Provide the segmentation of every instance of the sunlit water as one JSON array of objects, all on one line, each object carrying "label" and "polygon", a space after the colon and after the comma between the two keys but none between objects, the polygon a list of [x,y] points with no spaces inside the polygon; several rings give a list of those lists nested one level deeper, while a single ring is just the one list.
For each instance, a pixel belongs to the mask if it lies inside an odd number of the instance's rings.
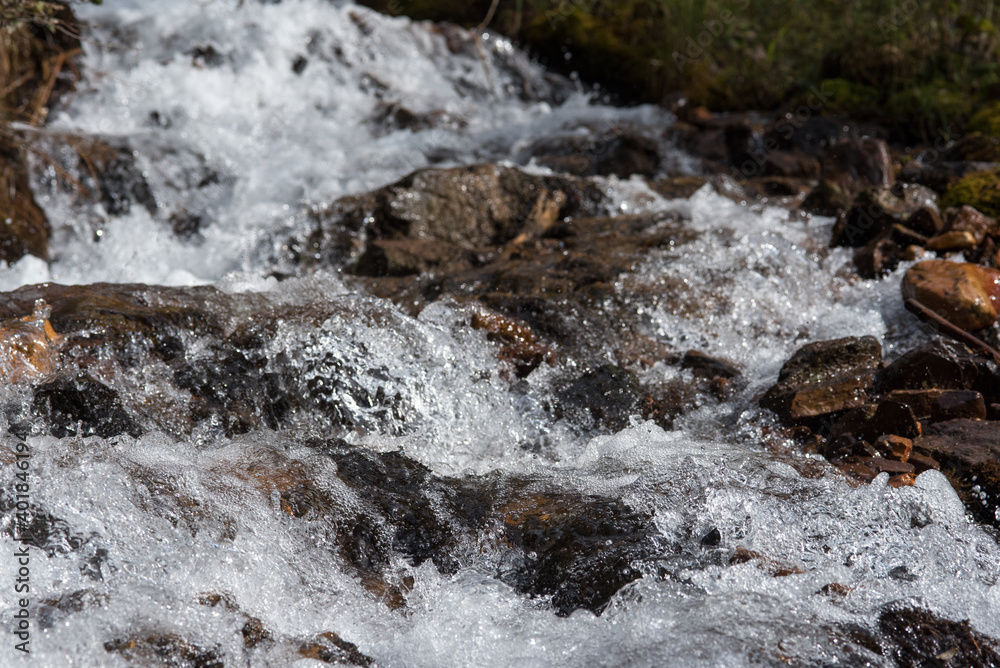
[{"label": "sunlit water", "polygon": [[[619,210],[678,210],[701,236],[674,250],[656,252],[617,286],[626,297],[631,286],[686,283],[685,307],[672,300],[634,303],[649,334],[679,350],[695,348],[739,363],[748,382],[737,398],[694,410],[668,432],[637,419],[619,434],[589,437],[549,416],[541,405],[557,370],[542,365],[516,391],[501,376],[486,337],[465,327],[457,306],[436,303],[415,319],[381,303],[391,322],[381,327],[335,316],[318,328],[282,330],[268,353],[288,352],[303,368],[326,355],[363,369],[388,370],[379,381],[406,401],[405,429],[372,428],[349,439],[380,451],[399,449],[443,475],[517,474],[552,480],[553,486],[609,495],[650,513],[664,540],[691,547],[639,566],[646,576],[621,590],[600,618],[582,609],[565,619],[496,580],[487,562],[471,561],[454,576],[441,575],[429,562],[409,570],[415,579],[404,614],[374,600],[327,550],[257,492],[221,473],[269,450],[309,462],[316,456],[289,433],[258,432],[234,439],[177,438],[154,432],[137,439],[31,437],[34,501],[90,540],[85,550],[32,560],[33,601],[57,598],[85,588],[94,599],[81,613],[64,615],[32,637],[36,665],[125,665],[103,642],[131,634],[172,633],[202,647],[216,647],[229,665],[266,664],[243,648],[237,618],[197,602],[204,592],[222,592],[277,637],[299,638],[334,630],[382,666],[501,665],[685,666],[824,665],[849,662],[836,631],[853,624],[871,629],[883,605],[897,600],[922,606],[1000,638],[1000,547],[972,523],[943,475],[925,472],[913,488],[891,489],[883,476],[857,489],[835,474],[808,479],[761,447],[753,398],[772,383],[782,362],[804,342],[850,335],[874,334],[890,355],[919,338],[896,295],[899,273],[879,283],[848,278],[846,252],[826,249],[830,220],[790,218],[785,210],[740,205],[704,187],[688,200],[664,201],[640,181],[606,180],[607,191]],[[50,121],[49,132],[89,133],[128,143],[157,201],[153,212],[138,205],[117,216],[67,190],[42,162],[34,187],[55,228],[51,262],[28,258],[0,272],[4,290],[35,282],[214,283],[228,292],[261,291],[278,302],[322,298],[372,304],[333,274],[278,283],[261,263],[285,232],[300,228],[307,208],[386,184],[418,168],[495,161],[523,162],[527,146],[544,136],[600,133],[613,125],[635,126],[661,142],[671,117],[656,108],[617,109],[594,102],[570,82],[548,74],[502,40],[487,38],[488,74],[470,39],[454,54],[439,30],[346,4],[304,0],[271,4],[219,2],[107,2],[79,10],[89,23],[82,80],[74,99]],[[133,476],[138,467],[169,479],[204,508],[200,531],[173,525],[139,501]],[[711,557],[697,540],[716,527],[725,550],[740,546],[799,572],[776,578],[756,561],[733,565]],[[433,127],[412,131],[388,126],[382,110],[394,104],[435,118]],[[205,223],[196,238],[178,239],[168,221],[178,210],[199,215]],[[98,548],[108,551],[98,580],[80,566]],[[650,383],[679,373],[659,363],[643,373]],[[0,583],[14,582],[16,562],[0,557]],[[817,593],[830,582],[851,588],[845,598]],[[0,663],[14,666],[13,642],[0,642]],[[686,169],[687,158],[672,151],[664,168]],[[10,620],[15,604],[7,593],[0,615]],[[237,527],[234,539],[219,538],[226,522]]]}]

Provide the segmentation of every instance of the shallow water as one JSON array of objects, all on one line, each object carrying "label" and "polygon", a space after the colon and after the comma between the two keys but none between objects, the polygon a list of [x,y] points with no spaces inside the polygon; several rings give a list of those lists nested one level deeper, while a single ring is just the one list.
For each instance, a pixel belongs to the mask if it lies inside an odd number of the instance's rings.
[{"label": "shallow water", "polygon": [[[449,48],[445,35],[428,25],[382,16],[343,2],[108,2],[79,12],[90,24],[78,93],[51,121],[47,132],[93,133],[128,146],[156,201],[151,209],[136,205],[116,215],[62,185],[41,159],[33,185],[55,228],[51,263],[29,258],[0,271],[3,290],[34,282],[138,282],[174,285],[213,284],[230,293],[256,292],[277,303],[323,301],[381,312],[379,323],[336,314],[315,328],[288,322],[269,345],[268,357],[286,356],[305,380],[327,367],[352,369],[352,382],[399,397],[400,410],[388,417],[355,405],[356,430],[336,434],[377,451],[400,450],[442,476],[520,476],[557,488],[615,497],[652,517],[663,553],[634,565],[644,576],[621,589],[600,617],[582,609],[565,618],[495,578],[499,553],[487,543],[466,549],[453,576],[396,557],[390,568],[414,578],[403,612],[376,601],[325,542],[321,521],[296,522],[233,470],[256,458],[282,457],[306,463],[318,476],[336,466],[302,438],[328,428],[315,413],[279,433],[263,430],[228,439],[207,428],[186,437],[154,431],[137,438],[30,436],[34,503],[66,522],[67,540],[84,544],[32,559],[33,602],[55,601],[83,591],[80,610],[37,607],[31,654],[36,665],[127,665],[103,643],[132,634],[174,634],[224,657],[226,665],[284,665],[289,657],[244,648],[239,614],[198,603],[205,592],[220,592],[280,640],[334,631],[382,666],[499,665],[522,666],[614,666],[883,665],[889,661],[858,640],[857,628],[874,634],[879,613],[890,603],[916,604],[1000,638],[1000,547],[966,513],[942,474],[924,472],[914,488],[890,489],[884,476],[858,488],[828,469],[808,478],[762,445],[767,418],[753,405],[790,354],[806,341],[874,334],[891,357],[923,334],[906,318],[896,290],[902,270],[878,283],[849,277],[847,251],[826,249],[831,220],[790,218],[786,210],[735,203],[705,187],[686,200],[664,201],[639,179],[603,181],[617,212],[679,211],[697,239],[653,254],[615,285],[619,297],[639,314],[645,333],[680,351],[694,348],[734,361],[745,371],[746,385],[727,402],[706,401],[666,431],[637,417],[621,433],[597,435],[555,418],[544,408],[554,380],[573,370],[542,365],[516,386],[506,380],[484,334],[465,327],[462,306],[441,301],[415,317],[360,293],[336,273],[278,282],[269,263],[289,236],[305,228],[308,209],[388,183],[418,168],[504,161],[523,164],[532,141],[556,135],[599,135],[614,126],[634,126],[663,145],[669,171],[689,170],[693,162],[668,145],[669,114],[651,107],[619,109],[598,103],[572,83],[549,74],[499,38],[486,39],[489,75],[469,39]],[[424,129],[394,129],[383,117],[392,104],[433,119]],[[180,212],[203,221],[196,235],[178,239],[169,220]],[[661,382],[686,373],[659,363],[644,372],[643,382]],[[2,558],[0,583],[15,580],[16,562]],[[850,588],[844,597],[819,593],[831,582]],[[0,663],[14,665],[13,642],[3,642]],[[722,537],[718,548],[699,542],[715,528]],[[730,563],[737,547],[760,558]],[[357,502],[338,488],[345,514]],[[1,614],[9,620],[15,603],[6,595]],[[149,480],[161,480],[167,494],[151,491]],[[7,402],[25,398],[5,388]]]}]

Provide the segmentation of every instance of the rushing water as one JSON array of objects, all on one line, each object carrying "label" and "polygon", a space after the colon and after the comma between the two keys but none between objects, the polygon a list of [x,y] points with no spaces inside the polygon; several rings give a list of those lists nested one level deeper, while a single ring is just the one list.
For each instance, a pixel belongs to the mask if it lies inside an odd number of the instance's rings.
[{"label": "rushing water", "polygon": [[[72,439],[31,436],[35,501],[89,541],[87,549],[32,560],[34,600],[56,600],[85,589],[83,612],[55,614],[32,638],[35,665],[126,665],[103,643],[130,633],[169,633],[217,650],[229,665],[286,661],[246,654],[235,617],[198,603],[203,592],[221,592],[278,637],[303,637],[333,630],[383,666],[500,665],[824,665],[887,661],[852,644],[846,628],[872,628],[884,604],[907,601],[1000,638],[1000,547],[967,517],[943,475],[927,471],[912,488],[890,489],[884,475],[869,485],[852,488],[840,474],[805,477],[763,447],[753,398],[772,383],[782,362],[803,342],[868,333],[881,339],[888,355],[917,338],[897,297],[898,274],[880,282],[860,281],[842,271],[850,256],[825,248],[830,220],[791,218],[786,210],[738,204],[705,187],[687,200],[665,201],[639,180],[606,179],[605,189],[618,212],[677,210],[698,237],[686,245],[654,253],[615,286],[626,297],[634,286],[686,285],[686,305],[635,300],[648,334],[678,349],[697,348],[740,364],[748,382],[735,398],[696,409],[667,431],[637,418],[620,433],[592,437],[552,417],[541,407],[556,369],[540,366],[514,392],[481,334],[459,326],[454,304],[434,304],[414,318],[385,305],[389,326],[333,317],[317,329],[280,331],[269,354],[288,352],[303,365],[328,354],[364,369],[390,369],[389,389],[407,400],[406,429],[373,426],[348,438],[380,452],[399,449],[443,476],[486,476],[498,472],[547,480],[563,488],[610,495],[649,513],[664,542],[677,546],[655,561],[639,566],[645,576],[620,590],[601,617],[581,609],[565,618],[495,579],[489,555],[467,556],[456,574],[398,563],[414,579],[404,613],[374,599],[309,532],[220,473],[273,450],[306,462],[315,456],[294,434],[260,431],[229,440],[210,434]],[[293,0],[278,3],[110,0],[79,10],[88,23],[82,78],[74,98],[52,118],[47,132],[91,133],[130,147],[156,201],[112,216],[101,202],[83,201],[40,161],[34,186],[54,228],[51,262],[28,258],[0,272],[4,290],[35,282],[139,282],[175,285],[215,284],[230,293],[259,292],[278,303],[309,299],[372,303],[334,274],[277,282],[266,263],[288,234],[304,226],[304,210],[389,183],[417,168],[505,161],[524,163],[527,149],[537,138],[598,135],[611,126],[634,126],[662,144],[668,170],[685,170],[690,162],[665,141],[670,115],[653,107],[619,109],[597,103],[570,82],[548,74],[502,39],[486,39],[487,70],[468,36],[334,2]],[[137,501],[135,468],[163,477],[205,509],[195,533]],[[726,548],[737,545],[791,571],[777,578],[757,560],[731,564],[697,543],[714,527]],[[400,107],[435,120],[414,130],[394,128],[385,115]],[[197,233],[183,238],[170,230],[175,213],[200,219]],[[666,380],[683,372],[659,363],[644,372],[647,383]],[[0,583],[14,582],[16,562],[1,558]],[[99,579],[80,566],[102,549]],[[843,598],[818,593],[831,582],[851,588]],[[0,663],[14,666],[13,642],[2,641]],[[0,615],[11,620],[15,602],[5,594]],[[221,539],[226,523],[239,527],[234,538]]]}]

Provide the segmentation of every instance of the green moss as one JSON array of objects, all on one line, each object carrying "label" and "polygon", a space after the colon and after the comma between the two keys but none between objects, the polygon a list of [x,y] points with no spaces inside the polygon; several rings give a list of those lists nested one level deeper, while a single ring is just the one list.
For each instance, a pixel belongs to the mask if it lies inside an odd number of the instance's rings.
[{"label": "green moss", "polygon": [[909,135],[924,141],[931,141],[935,136],[948,135],[961,126],[963,118],[967,118],[970,111],[969,92],[950,83],[940,82],[933,82],[922,86],[915,86],[890,94],[885,104],[885,114],[887,118],[909,130]]},{"label": "green moss", "polygon": [[996,102],[978,110],[971,118],[968,126],[970,130],[980,132],[985,135],[996,137],[1000,137],[1000,102]]},{"label": "green moss", "polygon": [[1000,216],[1000,169],[993,169],[968,174],[951,185],[943,198],[942,203],[943,207],[957,207],[963,205],[969,205],[990,216]]},{"label": "green moss", "polygon": [[821,81],[820,89],[829,96],[822,112],[829,114],[843,114],[855,116],[869,116],[877,110],[880,100],[880,92],[873,87],[838,78]]}]

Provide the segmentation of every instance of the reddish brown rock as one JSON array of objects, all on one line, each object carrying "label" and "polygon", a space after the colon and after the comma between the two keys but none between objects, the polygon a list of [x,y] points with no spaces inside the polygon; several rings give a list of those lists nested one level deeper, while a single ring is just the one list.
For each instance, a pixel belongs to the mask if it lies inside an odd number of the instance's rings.
[{"label": "reddish brown rock", "polygon": [[940,233],[944,228],[944,224],[938,212],[934,207],[928,206],[922,206],[912,213],[906,221],[905,226],[927,237],[933,237]]},{"label": "reddish brown rock", "polygon": [[968,509],[979,521],[1000,527],[1000,422],[959,419],[931,425],[924,436],[914,440],[914,451],[911,463],[918,453],[941,463],[941,470],[946,473]]},{"label": "reddish brown rock", "polygon": [[979,392],[971,391],[951,391],[941,393],[933,402],[931,416],[932,421],[944,421],[963,418],[977,420],[986,420],[986,407],[982,396]]},{"label": "reddish brown rock", "polygon": [[879,457],[862,458],[861,463],[877,473],[881,473],[885,472],[891,475],[913,473],[915,469],[912,464],[891,459],[887,459]]},{"label": "reddish brown rock", "polygon": [[873,188],[862,191],[854,200],[850,208],[839,217],[833,228],[831,239],[831,246],[862,247],[897,224],[904,226],[917,210],[933,205],[936,195],[931,191],[921,186],[901,184],[894,187]]},{"label": "reddish brown rock", "polygon": [[43,380],[55,372],[59,362],[58,350],[63,340],[55,331],[48,320],[51,310],[41,299],[34,304],[34,312],[21,318],[0,321],[0,379],[7,383],[35,382]]},{"label": "reddish brown rock", "polygon": [[1000,271],[967,263],[956,263],[940,260],[928,260],[916,264],[907,271],[902,282],[902,294],[904,299],[914,299],[955,325],[966,330],[978,330],[993,324],[997,318],[998,301],[1000,297]]},{"label": "reddish brown rock", "polygon": [[874,337],[866,336],[811,343],[801,348],[782,366],[777,382],[761,401],[761,405],[777,413],[784,419],[797,422],[835,413],[863,405],[867,402],[876,370],[881,362],[881,346]]},{"label": "reddish brown rock", "polygon": [[48,258],[49,224],[45,214],[35,201],[29,184],[28,167],[23,150],[13,146],[0,137],[0,260],[12,263],[29,254],[42,258]]},{"label": "reddish brown rock", "polygon": [[931,457],[915,452],[911,452],[907,462],[914,465],[917,474],[921,473],[928,470],[940,470],[941,467],[939,462]]},{"label": "reddish brown rock", "polygon": [[986,406],[982,396],[979,392],[968,390],[954,390],[929,389],[925,390],[897,390],[889,393],[889,398],[908,405],[913,411],[916,418],[920,420],[928,419],[935,422],[961,418],[980,419],[986,419]]},{"label": "reddish brown rock", "polygon": [[[972,388],[978,377],[977,358],[963,344],[946,339],[938,339],[922,345],[903,354],[878,374],[878,388],[883,392],[892,392],[898,390],[952,389],[965,390]],[[915,413],[920,411],[914,406]],[[905,395],[912,398],[917,395]],[[925,411],[922,415],[930,415]]]},{"label": "reddish brown rock", "polygon": [[891,476],[888,482],[889,487],[900,488],[906,486],[913,486],[916,481],[916,474],[912,473],[902,473]]},{"label": "reddish brown rock", "polygon": [[971,249],[976,247],[979,243],[971,232],[955,230],[930,238],[924,246],[929,250],[940,252],[948,252]]},{"label": "reddish brown rock", "polygon": [[912,451],[913,444],[911,439],[894,435],[886,435],[877,439],[876,446],[882,451],[886,453],[888,457],[901,462],[907,462]]},{"label": "reddish brown rock", "polygon": [[952,233],[958,233],[965,232],[972,238],[974,246],[982,242],[987,234],[996,229],[996,221],[968,205],[964,205],[948,220],[948,230]]}]

